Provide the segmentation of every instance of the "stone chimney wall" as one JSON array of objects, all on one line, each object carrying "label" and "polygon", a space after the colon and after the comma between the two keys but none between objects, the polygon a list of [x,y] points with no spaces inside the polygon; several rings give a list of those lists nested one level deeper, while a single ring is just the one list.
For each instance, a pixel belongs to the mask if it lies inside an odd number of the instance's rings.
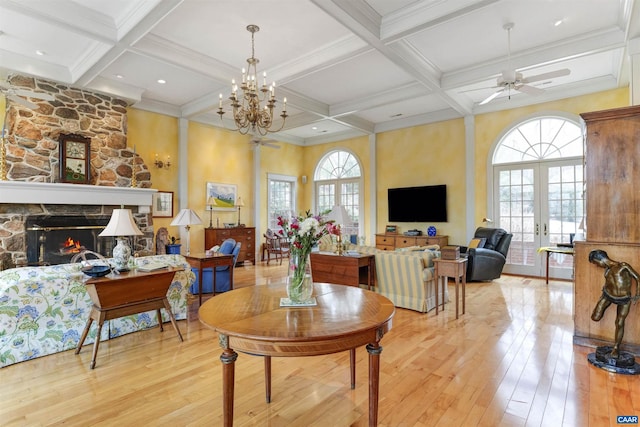
[{"label": "stone chimney wall", "polygon": [[[127,147],[127,105],[125,101],[101,94],[73,88],[63,84],[19,75],[12,75],[7,79],[13,88],[46,93],[54,97],[53,102],[31,97],[27,99],[39,106],[35,110],[7,98],[5,171],[7,180],[52,183],[60,183],[60,149],[59,138],[61,134],[75,134],[91,139],[91,175],[89,184],[98,186],[131,187],[134,167],[135,171],[135,188],[151,188],[150,173],[142,158]],[[29,215],[110,215],[112,209],[121,206],[95,206],[35,204],[24,205],[5,203],[0,199],[0,270],[22,264],[26,259],[26,221]],[[135,219],[144,236],[137,239],[135,251],[143,255],[152,254],[154,232],[151,214],[137,214],[137,207],[132,207]]]},{"label": "stone chimney wall", "polygon": [[140,157],[127,148],[127,106],[124,101],[104,95],[70,87],[59,83],[46,81],[20,75],[11,75],[8,80],[12,87],[38,92],[44,92],[55,97],[54,101],[46,101],[34,98],[28,100],[40,106],[34,110],[13,101],[7,99],[8,113],[7,122],[6,167],[8,180],[40,182],[60,182],[59,159],[60,150],[59,140],[60,134],[77,134],[91,139],[91,175],[90,184],[97,185],[125,187],[131,186],[133,168],[135,164],[136,176],[136,187],[151,188],[150,172]]}]

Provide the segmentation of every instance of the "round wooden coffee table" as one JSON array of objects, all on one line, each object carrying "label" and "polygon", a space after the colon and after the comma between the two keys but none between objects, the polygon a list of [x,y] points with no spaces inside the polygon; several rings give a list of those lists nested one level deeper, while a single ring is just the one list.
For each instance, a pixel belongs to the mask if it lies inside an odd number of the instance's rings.
[{"label": "round wooden coffee table", "polygon": [[223,350],[221,355],[223,379],[223,410],[225,426],[233,426],[234,373],[237,356],[236,351],[265,356],[265,376],[267,401],[270,402],[270,360],[271,356],[286,357],[323,355],[349,350],[351,354],[351,383],[355,386],[355,349],[365,344],[369,355],[369,426],[377,426],[379,379],[379,358],[382,348],[379,343],[386,332],[390,330],[395,307],[389,299],[374,292],[350,286],[316,283],[313,291],[318,305],[309,307],[280,307],[281,297],[286,297],[285,284],[252,286],[231,291],[214,297],[204,303],[199,310],[199,319],[205,326],[219,333],[219,344]]}]

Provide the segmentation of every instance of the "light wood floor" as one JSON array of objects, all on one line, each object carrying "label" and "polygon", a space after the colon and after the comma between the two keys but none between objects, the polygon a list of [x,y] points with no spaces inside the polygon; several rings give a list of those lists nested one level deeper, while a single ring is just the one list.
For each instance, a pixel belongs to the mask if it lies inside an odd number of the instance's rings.
[{"label": "light wood floor", "polygon": [[[552,280],[547,287],[543,280],[506,276],[494,282],[468,284],[467,313],[456,320],[453,303],[437,316],[398,309],[390,332],[382,339],[379,426],[615,426],[617,415],[640,415],[640,377],[610,374],[589,365],[586,358],[591,349],[572,345],[572,283]],[[214,333],[200,326],[196,318],[178,322],[186,341],[180,343],[169,323],[162,334],[157,328],[124,336],[101,344],[95,371],[89,369],[91,346],[85,347],[79,356],[69,351],[0,369],[0,426],[64,425],[69,426],[218,426],[222,424],[220,351]],[[363,347],[357,351],[357,389],[349,389],[349,353],[303,358],[273,358],[272,404],[265,404],[262,358],[240,354],[236,366],[235,426],[366,426],[368,421],[367,353]],[[236,268],[236,287],[280,279],[286,268],[272,264]]]}]

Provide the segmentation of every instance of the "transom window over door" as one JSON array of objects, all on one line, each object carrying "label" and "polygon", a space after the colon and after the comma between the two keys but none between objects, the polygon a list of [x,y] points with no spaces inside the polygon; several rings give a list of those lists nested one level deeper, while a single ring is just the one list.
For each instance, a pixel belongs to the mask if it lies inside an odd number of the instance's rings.
[{"label": "transom window over door", "polygon": [[[584,215],[584,167],[584,142],[582,129],[577,120],[555,116],[542,116],[522,122],[507,131],[496,147],[493,157],[493,183],[495,226],[506,229],[513,234],[504,272],[541,276],[543,268],[543,258],[536,250],[542,246],[554,246],[560,243],[569,243],[571,234],[577,232]],[[550,273],[552,277],[570,279],[573,267],[573,257],[566,255],[553,255],[550,261]]]},{"label": "transom window over door", "polygon": [[316,205],[318,213],[330,210],[336,205],[341,205],[345,207],[353,223],[344,225],[343,234],[356,237],[360,234],[359,227],[362,222],[360,209],[362,205],[361,184],[362,176],[360,163],[354,155],[345,150],[338,150],[327,153],[319,162],[314,177]]}]

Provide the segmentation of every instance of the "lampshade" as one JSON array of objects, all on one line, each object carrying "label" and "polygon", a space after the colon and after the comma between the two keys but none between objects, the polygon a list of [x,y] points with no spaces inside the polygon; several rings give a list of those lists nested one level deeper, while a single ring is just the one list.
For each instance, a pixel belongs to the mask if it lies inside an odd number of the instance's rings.
[{"label": "lampshade", "polygon": [[130,209],[114,209],[109,222],[103,231],[98,236],[138,236],[143,234],[136,224],[134,220]]},{"label": "lampshade", "polygon": [[127,239],[123,236],[138,236],[143,234],[137,226],[134,220],[130,209],[114,209],[109,222],[103,231],[98,236],[115,236],[117,243],[113,250],[113,261],[115,268],[119,271],[125,271],[129,269],[129,262],[131,253],[131,249],[128,244]]},{"label": "lampshade", "polygon": [[200,218],[193,210],[189,209],[182,209],[169,225],[175,226],[178,225],[182,225],[186,226],[191,225],[201,224],[202,222]]},{"label": "lampshade", "polygon": [[236,203],[236,207],[244,207],[245,205],[243,201],[242,197],[238,197]]},{"label": "lampshade", "polygon": [[336,225],[343,225],[351,222],[349,215],[345,207],[341,205],[337,205],[332,208],[326,219],[334,221]]}]

